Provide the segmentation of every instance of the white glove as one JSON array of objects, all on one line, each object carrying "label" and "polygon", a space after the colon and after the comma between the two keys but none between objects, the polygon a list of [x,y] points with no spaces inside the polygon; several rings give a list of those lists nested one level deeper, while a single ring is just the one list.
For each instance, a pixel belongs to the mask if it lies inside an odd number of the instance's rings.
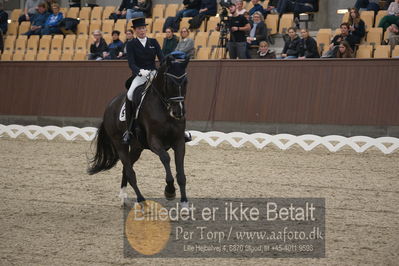
[{"label": "white glove", "polygon": [[145,77],[149,76],[150,72],[149,70],[141,69],[140,70],[139,75],[143,76],[144,77]]}]

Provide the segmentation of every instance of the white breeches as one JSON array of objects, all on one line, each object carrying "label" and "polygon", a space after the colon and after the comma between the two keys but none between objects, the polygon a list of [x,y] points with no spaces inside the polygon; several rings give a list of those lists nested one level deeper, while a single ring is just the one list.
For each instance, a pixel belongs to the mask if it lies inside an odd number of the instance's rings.
[{"label": "white breeches", "polygon": [[151,72],[149,77],[146,77],[137,75],[134,79],[128,91],[127,96],[130,101],[132,101],[133,96],[134,92],[135,89],[146,82],[148,78],[149,79],[152,79],[155,75],[156,71],[154,70],[152,71]]}]

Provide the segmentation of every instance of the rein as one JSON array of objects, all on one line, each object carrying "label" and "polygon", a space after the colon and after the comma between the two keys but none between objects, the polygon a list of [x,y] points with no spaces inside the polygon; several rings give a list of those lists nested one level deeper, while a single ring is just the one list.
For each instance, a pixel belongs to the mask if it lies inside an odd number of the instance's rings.
[{"label": "rein", "polygon": [[151,86],[155,91],[158,96],[166,107],[169,108],[172,102],[173,103],[180,103],[184,102],[185,98],[182,94],[181,91],[183,82],[187,79],[187,73],[185,73],[180,76],[176,76],[172,74],[166,72],[162,74],[165,76],[164,88],[164,92],[166,92],[167,87],[167,83],[166,81],[167,79],[171,80],[174,84],[178,86],[179,90],[179,95],[177,96],[166,98],[155,88],[153,83],[152,82]]}]

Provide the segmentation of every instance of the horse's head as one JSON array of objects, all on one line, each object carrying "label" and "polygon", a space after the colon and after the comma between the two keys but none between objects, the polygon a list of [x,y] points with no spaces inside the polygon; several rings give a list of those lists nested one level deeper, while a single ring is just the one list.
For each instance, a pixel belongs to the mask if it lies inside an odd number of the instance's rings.
[{"label": "horse's head", "polygon": [[159,70],[158,75],[162,75],[161,80],[163,80],[163,85],[159,88],[163,99],[162,99],[166,106],[168,112],[170,116],[178,120],[184,118],[185,112],[184,102],[186,93],[187,81],[187,77],[186,68],[189,62],[189,58],[185,57],[181,59],[179,59],[172,55],[168,55],[164,60]]}]

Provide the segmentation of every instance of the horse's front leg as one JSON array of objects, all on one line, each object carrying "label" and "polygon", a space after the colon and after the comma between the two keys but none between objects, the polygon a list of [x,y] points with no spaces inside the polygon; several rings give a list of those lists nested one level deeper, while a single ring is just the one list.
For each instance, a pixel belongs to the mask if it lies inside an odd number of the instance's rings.
[{"label": "horse's front leg", "polygon": [[172,200],[170,199],[174,199],[176,195],[174,183],[174,179],[171,171],[170,164],[170,157],[168,153],[163,147],[161,143],[157,140],[153,139],[150,144],[151,151],[158,155],[165,169],[166,175],[166,181],[167,185],[166,185],[164,193],[166,198]]},{"label": "horse's front leg", "polygon": [[185,142],[183,138],[182,139],[182,140],[178,142],[174,148],[176,171],[177,172],[176,177],[178,184],[180,188],[181,196],[181,202],[187,204],[188,200],[186,194],[186,178],[184,168],[185,147]]}]

